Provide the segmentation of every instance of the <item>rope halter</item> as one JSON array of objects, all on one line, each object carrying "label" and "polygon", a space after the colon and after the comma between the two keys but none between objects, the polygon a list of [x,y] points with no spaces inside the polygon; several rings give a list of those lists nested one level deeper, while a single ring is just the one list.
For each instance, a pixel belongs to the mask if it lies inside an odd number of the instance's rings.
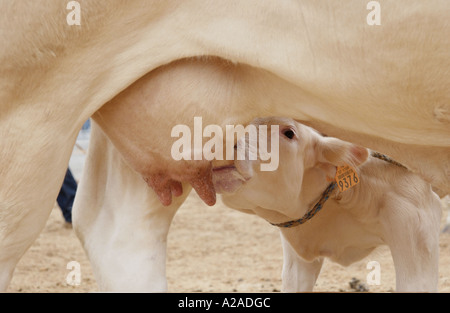
[{"label": "rope halter", "polygon": [[[306,213],[303,217],[299,219],[281,223],[270,223],[271,225],[276,226],[282,228],[289,228],[297,226],[303,224],[311,219],[322,209],[325,202],[329,199],[330,195],[337,185],[336,180],[329,185],[322,194],[320,198],[313,208]],[[370,156],[380,159],[384,161],[406,169],[406,167],[392,159],[387,156],[377,152],[372,151]]]}]

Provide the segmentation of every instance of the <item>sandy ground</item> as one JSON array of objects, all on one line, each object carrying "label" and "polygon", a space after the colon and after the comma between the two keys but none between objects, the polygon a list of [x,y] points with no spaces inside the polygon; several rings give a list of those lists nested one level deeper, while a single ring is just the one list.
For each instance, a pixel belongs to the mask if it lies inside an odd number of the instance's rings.
[{"label": "sandy ground", "polygon": [[[248,215],[231,210],[220,204],[210,208],[203,204],[195,194],[191,194],[174,219],[168,240],[168,250],[167,271],[169,292],[279,292],[281,287],[282,252],[278,230],[256,216]],[[72,229],[65,227],[59,207],[55,207],[44,230],[34,244],[19,262],[8,292],[98,292],[96,283],[88,260]],[[364,283],[370,271],[366,267],[369,261],[379,261],[381,272],[381,284],[368,286],[370,292],[389,292],[395,289],[395,277],[391,255],[388,247],[381,247],[365,259],[346,268],[330,262],[325,263],[316,285],[315,291],[353,291],[349,284],[354,277]],[[439,292],[450,292],[450,234],[442,234],[440,242],[440,269]],[[79,261],[81,272],[81,282],[79,286],[71,286],[66,283],[66,278],[71,270],[66,267],[70,261]],[[447,214],[448,208],[443,215],[443,224]]]}]

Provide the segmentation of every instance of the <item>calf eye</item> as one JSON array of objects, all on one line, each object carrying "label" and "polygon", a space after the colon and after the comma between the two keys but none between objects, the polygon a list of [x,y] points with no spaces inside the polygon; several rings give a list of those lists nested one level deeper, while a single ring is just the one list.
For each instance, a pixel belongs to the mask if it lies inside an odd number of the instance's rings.
[{"label": "calf eye", "polygon": [[295,133],[290,129],[286,129],[288,130],[283,131],[283,135],[289,139],[293,139],[295,135]]}]

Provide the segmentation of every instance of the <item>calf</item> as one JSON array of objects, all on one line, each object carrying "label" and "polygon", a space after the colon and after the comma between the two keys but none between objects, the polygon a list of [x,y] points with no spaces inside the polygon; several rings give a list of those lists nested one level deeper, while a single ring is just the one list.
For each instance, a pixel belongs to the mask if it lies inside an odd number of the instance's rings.
[{"label": "calf", "polygon": [[[345,266],[362,259],[367,256],[377,247],[384,244],[388,245],[391,251],[396,271],[396,287],[398,291],[436,291],[438,280],[439,229],[441,214],[441,205],[438,197],[432,190],[430,185],[402,166],[372,157],[367,149],[333,138],[323,136],[311,128],[290,119],[280,118],[263,118],[252,121],[254,126],[267,125],[267,139],[270,144],[270,136],[279,136],[279,168],[275,171],[260,171],[261,160],[237,160],[232,164],[213,168],[213,181],[225,204],[232,208],[255,214],[280,227],[284,254],[283,279],[283,291],[312,291],[325,257]],[[357,174],[351,176],[353,187],[341,192],[338,184],[333,182],[338,166],[350,165]],[[251,149],[256,141],[250,140],[248,135],[238,140],[237,150]],[[342,187],[351,181],[341,183]]]}]

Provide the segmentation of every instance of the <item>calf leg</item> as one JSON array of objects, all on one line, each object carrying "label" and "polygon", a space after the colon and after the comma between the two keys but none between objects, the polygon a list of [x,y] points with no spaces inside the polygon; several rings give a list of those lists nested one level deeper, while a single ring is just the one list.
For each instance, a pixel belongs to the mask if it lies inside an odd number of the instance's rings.
[{"label": "calf leg", "polygon": [[282,292],[305,292],[312,291],[320,272],[323,263],[323,259],[318,259],[311,262],[307,262],[300,257],[285,238],[282,234],[281,236],[283,251],[282,288]]},{"label": "calf leg", "polygon": [[101,291],[145,291],[158,292],[167,290],[165,270],[166,256],[166,244],[167,236],[172,219],[178,208],[183,202],[190,190],[189,186],[184,186],[184,192],[182,196],[176,197],[170,206],[163,206],[154,192],[148,186],[141,177],[128,166],[97,125],[93,123],[89,150],[82,178],[79,184],[73,210],[73,225],[77,235],[80,239],[91,263],[93,271]]},{"label": "calf leg", "polygon": [[396,289],[400,292],[436,292],[438,284],[439,239],[441,208],[436,201],[432,201],[433,205],[425,208],[418,208],[406,202],[399,203],[395,206],[390,206],[386,210],[382,210],[383,218],[382,223],[385,233],[385,239],[390,248],[394,262],[396,277]]}]

